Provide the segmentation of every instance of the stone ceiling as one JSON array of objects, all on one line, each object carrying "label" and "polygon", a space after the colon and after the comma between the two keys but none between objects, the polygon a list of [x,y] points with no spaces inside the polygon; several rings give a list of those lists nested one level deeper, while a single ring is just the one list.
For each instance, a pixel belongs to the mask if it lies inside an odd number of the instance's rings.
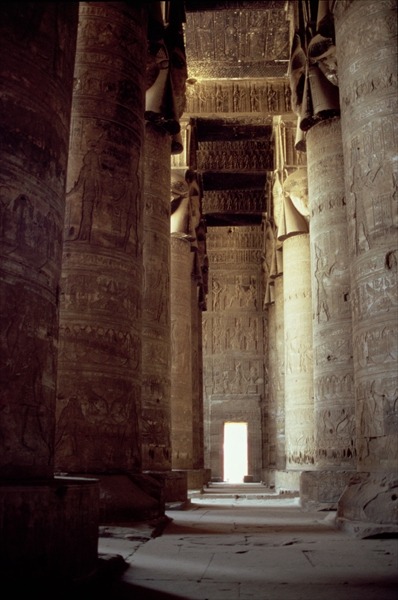
[{"label": "stone ceiling", "polygon": [[275,0],[251,2],[203,2],[190,0],[186,2],[186,50],[190,78],[216,78],[280,77],[286,75],[289,56],[289,25],[287,3],[283,0]]},{"label": "stone ceiling", "polygon": [[284,0],[234,1],[208,1],[186,0],[185,42],[188,72],[186,111],[183,118],[190,120],[195,140],[191,145],[196,151],[189,162],[199,173],[203,191],[203,214],[208,225],[245,225],[260,224],[266,208],[266,185],[267,173],[273,170],[272,117],[290,112],[287,74],[290,45],[289,3]]}]

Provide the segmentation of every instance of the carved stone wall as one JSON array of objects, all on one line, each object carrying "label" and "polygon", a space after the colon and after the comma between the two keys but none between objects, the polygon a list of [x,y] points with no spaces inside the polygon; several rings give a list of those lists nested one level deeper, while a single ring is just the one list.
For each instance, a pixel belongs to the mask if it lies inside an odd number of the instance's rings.
[{"label": "carved stone wall", "polygon": [[144,204],[143,225],[144,232],[143,263],[142,353],[141,443],[142,465],[143,470],[171,470],[171,434],[170,381],[171,375],[170,346],[171,332],[170,307],[170,136],[161,129],[147,124],[145,130],[145,175],[143,200]]},{"label": "carved stone wall", "polygon": [[287,468],[299,470],[313,468],[315,461],[314,422],[314,410],[312,333],[311,287],[309,234],[300,234],[285,239],[283,243],[284,317],[285,363],[285,420],[286,454]]},{"label": "carved stone wall", "polygon": [[315,400],[315,428],[316,462],[318,468],[345,468],[352,469],[356,467],[355,418],[355,398],[353,376],[349,257],[344,179],[344,170],[340,118],[320,122],[308,131],[306,139],[307,153],[309,198],[311,217],[311,261],[312,267],[314,386]]},{"label": "carved stone wall", "polygon": [[249,473],[257,481],[261,479],[262,459],[262,404],[264,397],[264,341],[266,333],[266,322],[262,307],[261,253],[262,241],[261,227],[211,228],[207,232],[207,248],[209,260],[209,292],[208,309],[203,315],[204,389],[205,412],[206,416],[205,427],[207,467],[211,468],[213,478],[223,478],[223,437],[224,423],[229,421],[236,422],[248,422],[248,439]]},{"label": "carved stone wall", "polygon": [[356,402],[358,469],[369,471],[396,471],[398,454],[397,431],[397,358],[398,354],[397,245],[397,213],[396,206],[397,182],[396,165],[397,136],[395,127],[397,107],[397,76],[396,39],[397,33],[396,2],[392,0],[365,0],[365,2],[337,2],[335,10],[336,41],[340,91],[349,239],[349,248],[351,257],[353,338]]},{"label": "carved stone wall", "polygon": [[81,3],[77,49],[67,185],[67,198],[61,290],[56,453],[56,468],[69,472],[102,472],[112,470],[139,470],[141,462],[139,442],[139,407],[141,395],[141,349],[142,247],[143,233],[141,196],[144,100],[143,96],[146,54],[145,10],[112,3]]}]

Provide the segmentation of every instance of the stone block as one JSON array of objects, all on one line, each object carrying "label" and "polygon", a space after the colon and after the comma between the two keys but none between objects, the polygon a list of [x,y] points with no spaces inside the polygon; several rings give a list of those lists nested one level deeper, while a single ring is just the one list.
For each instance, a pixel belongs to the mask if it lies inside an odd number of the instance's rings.
[{"label": "stone block", "polygon": [[303,471],[300,476],[300,496],[301,506],[304,508],[320,510],[337,510],[337,505],[338,501],[353,473],[349,471]]},{"label": "stone block", "polygon": [[31,586],[52,582],[69,585],[91,578],[98,568],[99,489],[97,480],[80,478],[57,477],[47,481],[29,481],[18,483],[0,483],[0,574],[2,582],[11,580],[13,586],[25,582]]},{"label": "stone block", "polygon": [[398,480],[396,475],[381,473],[358,473],[352,476],[341,496],[338,503],[336,522],[338,527],[360,538],[378,537],[394,535],[398,536]]}]

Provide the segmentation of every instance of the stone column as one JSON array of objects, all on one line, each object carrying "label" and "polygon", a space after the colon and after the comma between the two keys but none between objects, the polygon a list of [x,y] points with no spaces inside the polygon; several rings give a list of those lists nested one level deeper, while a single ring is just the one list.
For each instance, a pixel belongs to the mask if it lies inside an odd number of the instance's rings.
[{"label": "stone column", "polygon": [[144,232],[143,255],[144,274],[143,280],[142,385],[141,412],[142,425],[141,442],[142,468],[161,482],[164,489],[164,499],[166,503],[180,501],[185,502],[187,498],[187,477],[185,473],[172,470],[171,437],[171,357],[170,353],[171,335],[170,291],[170,187],[171,167],[170,154],[171,138],[169,133],[164,129],[148,122],[145,129],[145,166],[144,189]]},{"label": "stone column", "polygon": [[[285,490],[286,480],[290,478],[286,473],[285,424],[285,352],[283,275],[281,271],[273,281],[272,288],[272,303],[268,304],[268,348],[267,359],[268,371],[267,375],[268,385],[268,401],[266,419],[266,423],[268,458],[266,455],[264,463],[267,467],[263,479],[269,486],[279,490]],[[282,256],[280,249],[278,253]]]},{"label": "stone column", "polygon": [[[202,310],[199,303],[199,294],[200,290],[197,278],[194,273],[191,283],[191,302],[192,336],[192,393],[193,415],[192,427],[193,431],[193,469],[196,473],[195,477],[198,483],[194,486],[197,489],[208,483],[209,476],[209,472],[204,470],[204,407],[203,402],[202,341]],[[188,478],[192,481],[193,475]]]},{"label": "stone column", "polygon": [[[309,234],[303,233],[286,238],[283,243],[284,303],[285,374],[285,425],[286,447],[286,468],[290,471],[300,472],[314,467],[315,459],[314,432],[314,402],[312,356],[312,326],[310,256]],[[291,482],[297,491],[298,478],[291,472]]]},{"label": "stone column", "polygon": [[172,464],[173,469],[182,470],[191,470],[193,466],[193,415],[192,392],[192,333],[191,310],[191,287],[192,259],[191,244],[188,239],[177,234],[173,234],[171,238],[171,408]]},{"label": "stone column", "polygon": [[358,469],[361,473],[351,485],[339,503],[338,515],[340,520],[367,521],[367,531],[375,524],[375,530],[396,528],[396,470],[398,455],[397,430],[397,347],[398,337],[397,264],[396,159],[397,139],[395,126],[397,116],[397,25],[395,0],[365,0],[361,2],[351,1],[337,1],[334,9],[343,141],[351,272],[354,365],[356,406]]},{"label": "stone column", "polygon": [[286,468],[285,426],[285,360],[284,315],[284,307],[283,274],[275,279],[274,284],[275,312],[275,337],[277,369],[275,376],[276,389],[275,390],[275,414],[274,412],[276,438],[275,439],[275,486],[278,487],[278,472],[283,472]]},{"label": "stone column", "polygon": [[[263,266],[266,278],[265,285],[265,296],[264,305],[268,313],[268,350],[266,354],[268,394],[266,394],[267,402],[267,407],[264,426],[267,433],[266,454],[264,458],[264,464],[266,468],[263,478],[269,486],[274,487],[278,485],[279,476],[277,472],[285,470],[286,461],[285,456],[285,438],[284,434],[285,426],[284,377],[284,330],[283,325],[284,319],[282,259],[282,250],[276,248],[276,231],[269,221],[265,224],[265,249]],[[277,197],[273,201],[277,203]]]},{"label": "stone column", "polygon": [[78,13],[76,3],[18,3],[2,5],[0,12],[1,93],[2,110],[0,118],[1,256],[0,281],[1,329],[0,424],[0,573],[3,585],[9,584],[18,596],[19,586],[28,580],[31,591],[46,592],[48,581],[54,578],[60,583],[86,577],[96,568],[98,527],[98,484],[92,481],[54,478],[54,451],[58,318],[58,298],[62,251],[62,230],[65,208],[65,188]]},{"label": "stone column", "polygon": [[142,160],[144,133],[144,99],[146,52],[146,11],[129,3],[81,2],[80,7],[67,186],[67,193],[60,309],[60,335],[57,410],[56,468],[63,472],[97,475],[101,483],[101,520],[145,517],[158,513],[158,499],[142,490],[139,483],[132,481],[132,474],[141,472],[140,432],[142,304],[142,245],[143,241]]},{"label": "stone column", "polygon": [[170,407],[170,371],[171,367],[170,352],[170,202],[170,135],[165,131],[147,122],[145,141],[144,227],[143,263],[144,267],[143,290],[143,327],[142,394],[141,411],[142,419],[142,443],[141,448],[143,469],[151,471],[167,471],[171,470]]},{"label": "stone column", "polygon": [[201,385],[199,380],[200,372],[200,358],[201,314],[198,304],[198,287],[196,277],[191,277],[191,311],[192,333],[192,389],[193,411],[193,468],[202,470],[204,466],[203,461],[204,457],[203,452],[203,404],[201,390]]},{"label": "stone column", "polygon": [[301,479],[301,499],[303,503],[335,506],[350,476],[350,471],[356,468],[355,423],[355,407],[353,373],[349,259],[344,182],[343,155],[340,118],[336,117],[319,122],[308,131],[306,137],[309,201],[311,216],[311,261],[313,309],[313,337],[314,367],[316,472],[304,474]]}]

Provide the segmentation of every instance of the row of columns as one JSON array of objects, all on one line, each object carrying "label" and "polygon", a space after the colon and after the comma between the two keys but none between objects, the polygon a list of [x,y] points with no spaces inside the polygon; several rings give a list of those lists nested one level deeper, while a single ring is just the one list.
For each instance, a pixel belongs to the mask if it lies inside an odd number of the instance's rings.
[{"label": "row of columns", "polygon": [[[366,0],[362,2],[334,2],[335,47],[325,30],[316,32],[318,43],[328,41],[329,57],[336,57],[341,117],[328,108],[323,79],[312,80],[311,96],[298,97],[297,89],[293,88],[299,127],[295,148],[306,152],[307,167],[301,187],[291,186],[291,179],[303,173],[302,167],[289,170],[283,162],[277,165],[276,182],[282,171],[283,186],[273,185],[273,213],[267,216],[275,219],[274,234],[278,242],[268,246],[268,253],[283,253],[283,269],[268,270],[268,281],[274,291],[267,293],[266,301],[276,303],[269,312],[276,328],[278,306],[283,306],[284,359],[274,351],[270,372],[275,378],[278,364],[284,371],[285,415],[284,446],[274,436],[273,445],[279,449],[273,468],[291,472],[287,486],[298,486],[293,470],[300,469],[300,489],[302,503],[338,506],[339,523],[345,527],[349,521],[366,522],[365,531],[369,532],[369,523],[378,530],[390,531],[396,526],[395,507],[396,500],[394,475],[398,458],[396,418],[397,412],[397,282],[396,173],[394,169],[396,138],[392,124],[396,118],[396,23],[394,2]],[[337,71],[324,71],[334,82]],[[272,403],[274,411],[278,405],[275,392]],[[286,485],[285,473],[278,480]],[[327,104],[316,114],[323,100]],[[372,36],[365,35],[371,26]],[[328,3],[320,3],[323,11]]]},{"label": "row of columns", "polygon": [[[1,573],[8,577],[22,575],[36,581],[83,579],[97,569],[98,523],[163,517],[166,501],[187,500],[188,472],[200,470],[200,487],[204,484],[203,451],[195,422],[201,419],[201,397],[193,397],[191,329],[197,339],[199,309],[197,281],[193,279],[192,247],[187,241],[181,254],[170,240],[170,157],[182,110],[186,74],[182,38],[182,14],[164,16],[161,3],[46,3],[28,7],[16,4],[2,10],[1,34],[3,62],[1,212],[1,266],[2,342],[0,489],[1,538],[0,553]],[[177,400],[182,413],[172,411]],[[186,255],[183,273],[178,268]]]}]

